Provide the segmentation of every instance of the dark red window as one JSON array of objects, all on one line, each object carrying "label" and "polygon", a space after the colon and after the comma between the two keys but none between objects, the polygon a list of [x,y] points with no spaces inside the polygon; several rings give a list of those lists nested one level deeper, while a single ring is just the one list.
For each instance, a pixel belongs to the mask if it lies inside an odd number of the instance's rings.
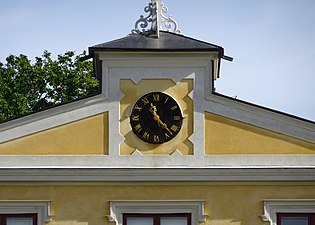
[{"label": "dark red window", "polygon": [[37,225],[37,214],[0,214],[0,225]]},{"label": "dark red window", "polygon": [[315,225],[315,214],[313,213],[281,213],[277,214],[277,225]]},{"label": "dark red window", "polygon": [[191,214],[123,214],[123,225],[191,225]]}]

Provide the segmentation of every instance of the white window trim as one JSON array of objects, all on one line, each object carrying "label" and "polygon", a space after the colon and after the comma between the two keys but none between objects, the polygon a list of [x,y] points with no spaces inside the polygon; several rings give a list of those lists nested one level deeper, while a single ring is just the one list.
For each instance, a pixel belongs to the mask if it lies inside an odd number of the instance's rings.
[{"label": "white window trim", "polygon": [[19,214],[32,213],[36,213],[37,215],[37,224],[40,225],[44,225],[46,221],[47,222],[51,221],[52,217],[50,207],[51,203],[52,202],[48,200],[42,201],[33,201],[23,200],[19,201],[11,200],[0,200],[0,214]]},{"label": "white window trim", "polygon": [[204,212],[204,201],[110,201],[110,215],[107,216],[109,221],[114,222],[118,225],[123,225],[123,213],[130,213],[153,214],[160,214],[181,213],[191,213],[191,219],[192,225],[196,225],[200,222],[204,222],[207,217]]},{"label": "white window trim", "polygon": [[262,217],[263,221],[269,221],[271,225],[277,225],[277,213],[315,213],[315,199],[290,199],[286,200],[281,199],[277,200],[264,200],[264,214],[260,216]]}]

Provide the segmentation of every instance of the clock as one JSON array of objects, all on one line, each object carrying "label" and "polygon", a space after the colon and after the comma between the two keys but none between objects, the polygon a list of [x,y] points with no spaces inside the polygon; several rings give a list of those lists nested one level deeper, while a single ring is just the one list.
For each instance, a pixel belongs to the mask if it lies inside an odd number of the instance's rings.
[{"label": "clock", "polygon": [[133,131],[138,138],[145,142],[153,144],[161,144],[169,141],[175,137],[180,131],[182,126],[182,121],[183,119],[181,109],[177,102],[171,96],[161,92],[152,92],[144,95],[137,100],[134,105],[131,112],[130,119],[130,124]]}]

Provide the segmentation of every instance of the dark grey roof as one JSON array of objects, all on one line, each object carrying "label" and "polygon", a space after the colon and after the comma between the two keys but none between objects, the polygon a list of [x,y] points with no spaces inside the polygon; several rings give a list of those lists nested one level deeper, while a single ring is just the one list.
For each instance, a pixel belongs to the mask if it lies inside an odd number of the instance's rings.
[{"label": "dark grey roof", "polygon": [[222,47],[188,37],[181,35],[164,31],[161,31],[158,39],[156,36],[144,34],[132,34],[122,38],[90,47],[89,50],[90,55],[94,55],[94,51],[150,51],[165,52],[188,51],[197,51],[214,52],[218,52],[220,57],[224,57],[224,50]]}]

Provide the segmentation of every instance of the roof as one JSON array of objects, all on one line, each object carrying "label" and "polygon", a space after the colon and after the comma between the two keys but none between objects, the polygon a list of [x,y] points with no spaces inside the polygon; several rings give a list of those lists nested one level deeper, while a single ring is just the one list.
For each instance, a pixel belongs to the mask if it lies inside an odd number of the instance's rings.
[{"label": "roof", "polygon": [[184,51],[201,52],[199,51],[208,52],[218,52],[220,58],[224,56],[224,51],[223,47],[219,46],[209,43],[198,40],[190,37],[165,31],[160,31],[160,35],[157,39],[156,35],[151,35],[147,33],[131,34],[125,37],[93,46],[89,48],[90,55],[94,55],[94,51],[150,51],[165,52]]}]

